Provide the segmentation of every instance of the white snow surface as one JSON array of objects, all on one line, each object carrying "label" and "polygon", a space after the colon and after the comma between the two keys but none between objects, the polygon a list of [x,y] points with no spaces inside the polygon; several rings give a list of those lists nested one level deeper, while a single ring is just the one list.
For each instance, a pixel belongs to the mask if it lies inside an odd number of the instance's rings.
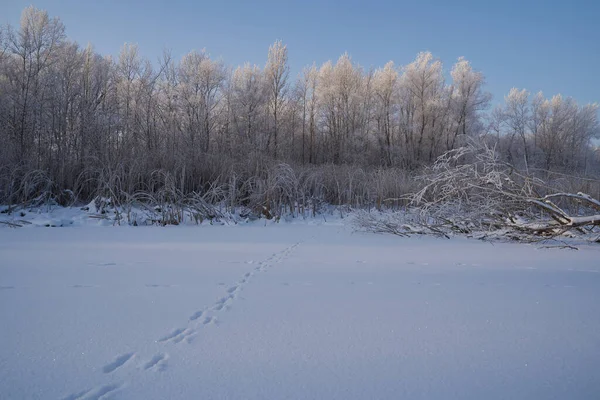
[{"label": "white snow surface", "polygon": [[600,399],[600,246],[584,245],[579,250],[543,249],[534,245],[483,242],[461,238],[399,237],[354,232],[342,223],[312,223],[251,224],[232,226],[164,227],[92,227],[0,229],[0,399],[536,399]]}]

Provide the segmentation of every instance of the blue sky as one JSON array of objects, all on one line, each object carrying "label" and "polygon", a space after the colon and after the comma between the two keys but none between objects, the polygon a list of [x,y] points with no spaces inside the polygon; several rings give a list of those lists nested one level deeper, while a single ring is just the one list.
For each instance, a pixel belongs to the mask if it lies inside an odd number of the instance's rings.
[{"label": "blue sky", "polygon": [[293,75],[314,61],[319,65],[330,59],[335,60],[346,50],[356,62],[367,68],[383,66],[389,59],[401,65],[411,62],[419,51],[428,50],[442,60],[447,72],[459,56],[464,56],[487,77],[487,88],[498,102],[513,87],[525,88],[533,92],[541,90],[548,96],[559,93],[576,98],[581,103],[600,102],[600,0],[552,1],[511,0],[499,1],[379,1],[242,1],[149,0],[145,1],[119,0],[0,0],[1,10],[0,23],[17,25],[22,9],[31,4],[61,18],[67,28],[67,36],[83,45],[90,41],[101,54],[116,54],[124,42],[137,43],[144,56],[156,61],[164,48],[170,48],[177,59],[191,50],[205,48],[214,58],[222,58],[228,65],[238,65],[247,62],[264,65],[269,45],[278,38],[287,44]]}]

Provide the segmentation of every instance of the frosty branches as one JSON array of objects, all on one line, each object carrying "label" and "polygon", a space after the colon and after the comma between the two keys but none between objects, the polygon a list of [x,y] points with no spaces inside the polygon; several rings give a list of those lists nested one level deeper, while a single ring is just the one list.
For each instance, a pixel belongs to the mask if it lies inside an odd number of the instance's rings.
[{"label": "frosty branches", "polygon": [[[295,81],[290,75],[287,46],[279,40],[267,49],[265,67],[254,65],[228,66],[205,51],[192,51],[176,61],[167,51],[157,65],[147,60],[135,44],[125,44],[116,57],[104,56],[67,39],[62,22],[31,6],[24,11],[19,27],[0,28],[0,203],[26,204],[40,197],[67,205],[74,201],[66,192],[83,202],[110,195],[117,203],[145,191],[144,199],[161,204],[158,185],[175,182],[179,198],[223,190],[230,204],[280,210],[280,201],[292,209],[306,200],[356,207],[404,207],[409,192],[417,192],[425,211],[441,213],[440,203],[459,208],[477,199],[491,210],[507,201],[517,204],[520,196],[536,198],[525,190],[536,187],[524,177],[538,169],[595,177],[600,169],[600,153],[591,140],[599,134],[597,105],[580,106],[572,99],[560,96],[549,98],[514,89],[491,115],[485,115],[491,96],[485,91],[483,74],[462,57],[450,68],[447,80],[441,60],[424,51],[404,67],[388,62],[381,68],[365,69],[346,53],[336,60],[305,68]],[[462,154],[469,140],[478,140],[497,150],[492,158],[486,153]],[[427,169],[427,179],[416,181],[409,178]],[[590,192],[585,188],[574,190],[564,187],[557,192]],[[463,161],[468,157],[476,161],[476,168]],[[503,162],[524,171],[523,177]],[[157,174],[171,178],[157,180]]]},{"label": "frosty branches", "polygon": [[[553,188],[539,178],[519,173],[511,166],[498,160],[498,154],[490,147],[477,148],[474,144],[449,152],[438,159],[421,178],[425,183],[422,189],[411,198],[414,206],[419,206],[422,214],[455,227],[469,225],[464,231],[506,229],[528,235],[541,235],[554,236],[583,227],[593,228],[600,225],[600,201],[584,193],[571,193],[553,192]],[[580,211],[586,215],[578,215]]]}]

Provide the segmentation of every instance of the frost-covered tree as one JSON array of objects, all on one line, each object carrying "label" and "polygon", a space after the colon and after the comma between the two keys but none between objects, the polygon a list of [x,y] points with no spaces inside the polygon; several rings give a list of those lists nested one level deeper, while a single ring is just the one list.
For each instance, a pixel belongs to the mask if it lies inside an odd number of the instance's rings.
[{"label": "frost-covered tree", "polygon": [[[304,68],[299,83],[299,89],[301,94],[302,110],[302,162],[304,163],[307,157],[310,164],[316,162],[316,138],[318,105],[317,100],[317,88],[319,76],[319,71],[314,63],[310,68]],[[305,156],[308,151],[308,157]]]},{"label": "frost-covered tree", "polygon": [[0,61],[1,63],[4,59],[4,55],[6,54],[7,48],[7,42],[6,38],[7,34],[6,29],[4,26],[0,26]]},{"label": "frost-covered tree", "polygon": [[530,94],[527,90],[512,88],[505,98],[505,104],[496,107],[492,116],[492,122],[505,157],[511,163],[525,168],[534,167],[550,170],[558,169],[570,172],[587,169],[587,160],[591,147],[591,139],[598,135],[598,105],[594,104],[579,106],[575,100],[558,95],[548,99],[541,93],[536,94],[530,102]]},{"label": "frost-covered tree", "polygon": [[[187,136],[189,137],[191,149],[200,150],[208,153],[213,133],[216,129],[217,117],[221,103],[221,93],[226,75],[225,69],[222,63],[211,60],[209,56],[205,51],[199,52],[194,51],[184,56],[179,67],[179,91],[185,114]],[[201,146],[197,145],[196,140],[201,140]]]},{"label": "frost-covered tree", "polygon": [[[264,78],[268,93],[268,100],[269,108],[272,118],[273,128],[272,145],[274,158],[278,158],[278,144],[279,122],[284,104],[287,91],[289,72],[287,46],[283,45],[281,41],[276,41],[273,45],[269,47],[268,58],[264,71]],[[269,143],[271,140],[271,136],[269,136]]]},{"label": "frost-covered tree", "polygon": [[327,145],[331,162],[338,163],[348,160],[347,148],[359,129],[359,114],[361,110],[361,104],[362,68],[354,65],[349,55],[346,53],[340,57],[334,66],[330,61],[324,64],[319,71],[317,94],[320,111],[320,118],[323,132],[327,135]]},{"label": "frost-covered tree", "polygon": [[117,101],[118,117],[117,123],[118,129],[114,138],[117,152],[120,157],[130,157],[139,145],[139,133],[135,126],[138,119],[138,102],[139,98],[138,94],[139,88],[140,78],[143,73],[143,62],[137,45],[126,43],[121,48],[114,72],[115,74],[115,96]]},{"label": "frost-covered tree", "polygon": [[58,59],[60,45],[65,39],[64,26],[58,18],[50,18],[47,13],[30,6],[23,11],[21,18],[19,30],[8,29],[7,38],[9,58],[7,62],[6,77],[10,82],[11,89],[8,94],[7,99],[12,114],[8,121],[8,129],[10,138],[16,146],[18,159],[22,161],[30,159],[32,152],[37,156],[35,163],[40,167],[42,160],[42,152],[45,148],[44,138],[45,128],[45,117],[48,117],[48,103],[50,95],[45,84],[51,67]]},{"label": "frost-covered tree", "polygon": [[453,105],[453,112],[454,132],[450,132],[450,139],[447,144],[447,150],[454,149],[457,143],[457,139],[460,134],[464,137],[475,134],[479,128],[479,113],[487,108],[491,99],[491,95],[483,90],[485,80],[482,73],[474,70],[469,62],[465,58],[461,57],[451,70],[452,84],[451,93]]},{"label": "frost-covered tree", "polygon": [[516,88],[512,88],[507,96],[505,96],[505,105],[501,108],[502,120],[507,127],[508,145],[508,156],[510,162],[516,163],[516,158],[514,154],[514,142],[516,138],[521,140],[524,157],[525,168],[527,168],[530,161],[528,141],[528,129],[530,118],[529,95],[531,94],[524,89],[520,90]]},{"label": "frost-covered tree", "polygon": [[463,147],[469,138],[477,141],[487,129],[490,134],[481,139],[496,146],[500,156],[520,168],[557,170],[598,175],[600,161],[592,139],[598,136],[598,105],[579,105],[575,100],[561,96],[546,98],[541,92],[531,98],[525,90],[512,90],[498,107],[485,115],[490,96],[484,91],[484,77],[466,59],[460,57],[445,79],[442,63],[429,52],[419,53],[414,61],[403,67],[390,62],[380,68],[365,70],[347,54],[318,68],[315,64],[304,69],[295,82],[289,79],[288,50],[279,40],[270,47],[264,70],[247,64],[234,69],[212,59],[206,51],[193,51],[176,62],[167,51],[156,64],[144,58],[135,44],[125,44],[116,58],[100,55],[91,44],[84,47],[67,40],[62,22],[31,6],[24,10],[19,27],[0,27],[0,201],[16,201],[69,190],[88,201],[94,194],[118,196],[161,187],[170,181],[170,193],[213,193],[212,201],[222,200],[226,191],[229,198],[262,204],[284,185],[287,194],[303,192],[304,199],[359,203],[374,200],[379,206],[384,198],[399,198],[403,193],[403,170],[422,170],[447,151]]},{"label": "frost-covered tree", "polygon": [[585,164],[585,160],[581,160],[580,156],[585,154],[590,145],[590,140],[599,135],[598,114],[598,104],[592,104],[581,107],[571,98],[563,98],[560,94],[553,97],[542,101],[541,94],[534,106],[535,122],[534,130],[535,134],[535,142],[544,155],[543,167],[547,169],[557,168],[570,170],[580,168]]},{"label": "frost-covered tree", "polygon": [[263,130],[264,126],[264,112],[267,100],[267,93],[265,89],[264,76],[259,67],[255,65],[245,64],[244,66],[236,68],[231,79],[230,87],[231,93],[230,97],[232,122],[239,139],[253,151],[267,151],[268,138],[265,135]]},{"label": "frost-covered tree", "polygon": [[407,161],[407,166],[412,167],[419,165],[425,162],[431,162],[436,155],[432,152],[428,153],[426,148],[434,148],[434,144],[442,139],[434,136],[437,114],[442,104],[441,100],[444,93],[444,81],[441,61],[435,60],[432,54],[428,52],[419,54],[415,60],[404,68],[400,83],[407,109],[406,114],[407,120],[405,124],[403,133],[405,146],[405,157]]},{"label": "frost-covered tree", "polygon": [[375,99],[375,118],[377,125],[377,131],[379,135],[381,152],[380,157],[388,165],[393,165],[393,146],[395,146],[395,133],[396,119],[398,100],[398,88],[399,74],[393,62],[389,61],[382,69],[375,71],[373,82],[373,91]]},{"label": "frost-covered tree", "polygon": [[109,122],[113,111],[109,95],[114,81],[111,74],[112,66],[112,61],[95,53],[92,46],[88,45],[81,54],[81,67],[79,100],[78,107],[79,112],[78,143],[79,163],[84,163],[89,156],[106,162],[109,152],[107,139],[110,134]]}]

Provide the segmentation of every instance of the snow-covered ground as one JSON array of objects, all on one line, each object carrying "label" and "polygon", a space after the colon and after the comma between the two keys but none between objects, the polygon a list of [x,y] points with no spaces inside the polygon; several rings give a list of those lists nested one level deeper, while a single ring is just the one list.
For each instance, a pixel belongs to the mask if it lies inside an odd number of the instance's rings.
[{"label": "snow-covered ground", "polygon": [[468,239],[402,238],[354,232],[342,224],[293,224],[181,227],[93,227],[0,229],[0,398],[5,399],[567,399],[600,399],[600,247],[584,246],[580,250],[542,249],[535,245],[488,243]]}]

